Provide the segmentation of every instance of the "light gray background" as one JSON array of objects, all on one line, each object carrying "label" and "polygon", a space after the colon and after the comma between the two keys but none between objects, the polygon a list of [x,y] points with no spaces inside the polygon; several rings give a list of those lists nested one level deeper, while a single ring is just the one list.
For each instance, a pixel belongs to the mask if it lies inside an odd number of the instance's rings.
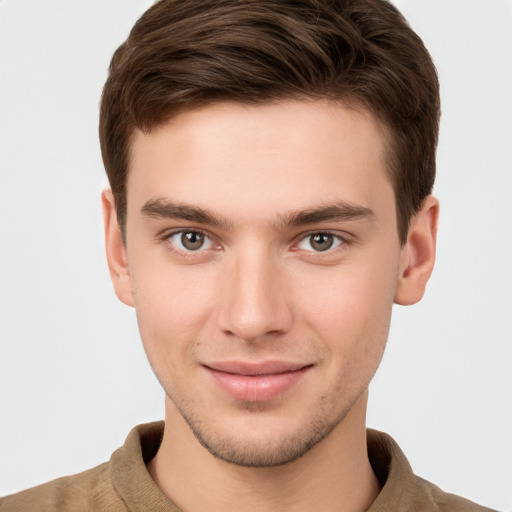
[{"label": "light gray background", "polygon": [[[6,494],[67,474],[77,472],[107,460],[135,424],[163,417],[163,393],[152,374],[141,347],[133,311],[118,302],[111,288],[104,256],[99,195],[105,183],[97,137],[98,101],[111,55],[150,0],[2,0],[0,10],[0,494]],[[439,69],[443,94],[443,113],[436,192],[442,204],[437,267],[423,303],[409,308],[396,308],[387,352],[370,394],[369,425],[390,432],[401,444],[416,472],[447,490],[502,510],[512,510],[512,200],[512,2],[505,0],[404,0],[397,2],[432,53]]]}]

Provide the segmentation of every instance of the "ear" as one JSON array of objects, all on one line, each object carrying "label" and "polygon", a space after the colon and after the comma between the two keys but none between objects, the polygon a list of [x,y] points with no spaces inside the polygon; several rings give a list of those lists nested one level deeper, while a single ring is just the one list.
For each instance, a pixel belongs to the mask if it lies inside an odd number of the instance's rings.
[{"label": "ear", "polygon": [[423,296],[435,262],[437,229],[439,212],[439,202],[434,196],[428,196],[424,201],[421,209],[411,220],[407,240],[401,250],[400,267],[396,290],[394,299],[395,303],[403,305],[411,305],[417,303]]},{"label": "ear", "polygon": [[118,298],[127,305],[134,307],[132,288],[126,249],[118,222],[114,199],[111,189],[107,189],[102,192],[102,202],[104,219],[105,239],[106,252],[109,269],[115,292]]}]

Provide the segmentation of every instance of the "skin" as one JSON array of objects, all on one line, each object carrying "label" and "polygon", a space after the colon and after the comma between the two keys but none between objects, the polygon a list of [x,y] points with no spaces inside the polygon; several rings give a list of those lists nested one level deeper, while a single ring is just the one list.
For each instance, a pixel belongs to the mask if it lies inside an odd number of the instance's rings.
[{"label": "skin", "polygon": [[[393,303],[412,304],[421,299],[434,263],[438,202],[428,196],[420,212],[412,219],[407,242],[402,246],[398,239],[394,192],[387,175],[384,157],[385,129],[368,111],[350,109],[340,103],[287,101],[260,106],[221,103],[186,112],[148,134],[135,132],[127,188],[126,247],[122,240],[110,191],[103,194],[108,263],[116,292],[121,301],[135,308],[146,354],[166,394],[166,424],[162,446],[147,468],[159,486],[182,510],[238,510],[242,501],[249,510],[341,510],[366,510],[380,491],[367,457],[365,430],[367,387],[381,360],[387,337]],[[278,361],[304,368],[286,389],[269,398],[258,387],[237,398],[218,385],[216,363],[245,363],[252,368]],[[195,245],[182,245],[185,232]]]}]

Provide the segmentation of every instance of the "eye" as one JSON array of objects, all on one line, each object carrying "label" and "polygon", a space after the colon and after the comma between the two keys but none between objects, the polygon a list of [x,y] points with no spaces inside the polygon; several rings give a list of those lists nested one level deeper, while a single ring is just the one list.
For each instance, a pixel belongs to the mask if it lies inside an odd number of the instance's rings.
[{"label": "eye", "polygon": [[188,252],[203,250],[209,249],[213,247],[213,243],[211,239],[203,233],[198,231],[182,231],[171,234],[167,239],[168,241],[180,250]]},{"label": "eye", "polygon": [[319,232],[317,233],[313,233],[307,236],[300,241],[297,246],[299,249],[308,251],[323,252],[333,249],[345,242],[340,236],[331,233],[325,232]]}]

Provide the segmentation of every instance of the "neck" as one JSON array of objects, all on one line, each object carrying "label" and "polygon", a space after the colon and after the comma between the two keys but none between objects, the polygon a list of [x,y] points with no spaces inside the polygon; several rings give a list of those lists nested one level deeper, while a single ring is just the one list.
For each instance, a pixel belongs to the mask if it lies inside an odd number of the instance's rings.
[{"label": "neck", "polygon": [[294,462],[278,466],[259,468],[242,467],[227,463],[212,456],[196,439],[183,419],[171,403],[166,403],[166,418],[164,436],[158,453],[148,465],[149,472],[163,492],[180,508],[189,512],[205,510],[227,512],[240,510],[241,504],[247,511],[282,511],[299,512],[312,510],[358,512],[366,511],[379,493],[379,486],[368,459],[366,440],[365,417],[367,393],[364,393],[337,427],[323,440]]}]

